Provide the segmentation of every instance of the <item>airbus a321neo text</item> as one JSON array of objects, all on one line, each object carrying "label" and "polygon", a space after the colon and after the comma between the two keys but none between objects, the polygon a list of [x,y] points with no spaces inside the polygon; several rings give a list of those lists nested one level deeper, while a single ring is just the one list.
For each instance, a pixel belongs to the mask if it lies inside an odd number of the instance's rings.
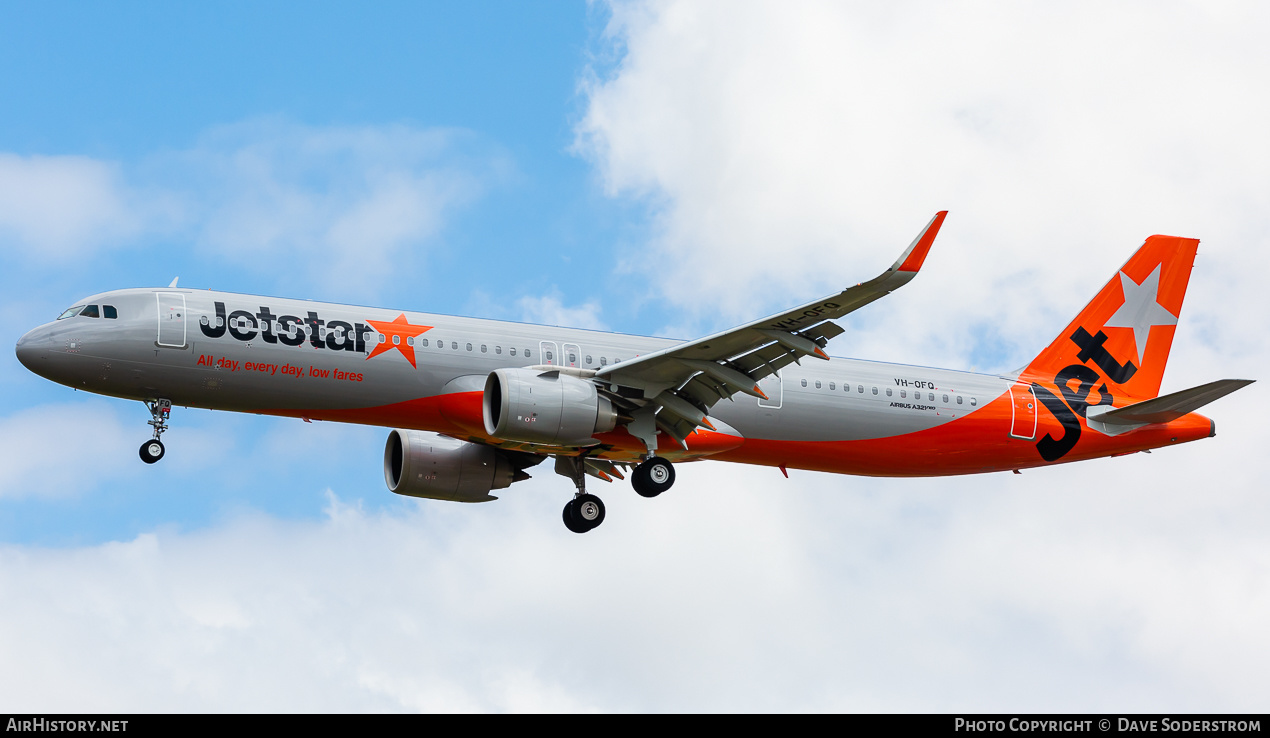
[{"label": "airbus a321neo text", "polygon": [[1016,374],[992,375],[829,357],[824,347],[844,329],[834,322],[908,283],[917,274],[947,213],[940,211],[892,266],[879,276],[825,298],[736,328],[688,342],[601,332],[192,289],[126,289],[88,296],[17,342],[16,355],[29,370],[66,386],[146,403],[154,433],[140,448],[141,460],[152,464],[164,456],[163,434],[173,405],[392,427],[382,461],[388,489],[401,495],[467,502],[493,501],[491,493],[528,477],[525,470],[553,457],[556,472],[571,479],[577,491],[562,511],[566,527],[581,534],[598,526],[606,517],[603,502],[585,490],[588,475],[610,482],[627,472],[638,495],[655,498],[675,483],[674,463],[708,459],[857,475],[936,476],[1013,470],[1137,452],[1211,437],[1216,426],[1194,410],[1251,382],[1225,379],[1160,397],[1161,381],[1197,248],[1198,240],[1153,235],[1040,354]]}]

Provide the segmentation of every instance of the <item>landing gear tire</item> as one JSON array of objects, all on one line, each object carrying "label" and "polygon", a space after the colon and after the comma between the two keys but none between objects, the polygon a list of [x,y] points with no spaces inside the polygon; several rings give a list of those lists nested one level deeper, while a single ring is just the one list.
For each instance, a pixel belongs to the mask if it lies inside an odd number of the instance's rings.
[{"label": "landing gear tire", "polygon": [[675,480],[675,472],[672,464],[664,458],[658,457],[652,457],[635,468],[632,477],[632,485],[638,494],[647,498],[655,497],[671,488]]},{"label": "landing gear tire", "polygon": [[151,439],[142,444],[139,450],[139,454],[142,461],[148,464],[153,464],[163,458],[165,451],[164,445],[157,439]]},{"label": "landing gear tire", "polygon": [[603,503],[598,497],[588,494],[583,494],[567,503],[563,511],[563,521],[569,530],[576,533],[584,533],[597,527],[603,522],[605,515],[605,509]]}]

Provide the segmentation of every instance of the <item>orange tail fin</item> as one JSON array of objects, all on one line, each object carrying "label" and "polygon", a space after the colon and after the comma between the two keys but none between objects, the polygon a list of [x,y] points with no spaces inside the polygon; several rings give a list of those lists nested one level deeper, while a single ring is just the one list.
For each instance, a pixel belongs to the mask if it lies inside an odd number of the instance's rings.
[{"label": "orange tail fin", "polygon": [[1108,385],[1116,397],[1150,399],[1158,394],[1199,241],[1195,239],[1155,235],[1150,237],[1064,331],[1022,371],[1021,378],[1070,389],[1073,379],[1090,388],[1100,384],[1099,391],[1106,395]]}]

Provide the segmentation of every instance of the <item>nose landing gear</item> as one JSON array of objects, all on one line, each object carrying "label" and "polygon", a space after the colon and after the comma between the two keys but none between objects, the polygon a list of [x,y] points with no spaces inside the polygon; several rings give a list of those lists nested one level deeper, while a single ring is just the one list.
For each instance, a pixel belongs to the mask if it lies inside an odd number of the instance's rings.
[{"label": "nose landing gear", "polygon": [[171,401],[164,399],[144,402],[152,414],[152,420],[147,423],[154,428],[153,438],[142,444],[139,450],[139,455],[142,461],[148,464],[153,464],[160,460],[165,454],[165,448],[159,437],[167,430],[166,421],[171,411]]}]

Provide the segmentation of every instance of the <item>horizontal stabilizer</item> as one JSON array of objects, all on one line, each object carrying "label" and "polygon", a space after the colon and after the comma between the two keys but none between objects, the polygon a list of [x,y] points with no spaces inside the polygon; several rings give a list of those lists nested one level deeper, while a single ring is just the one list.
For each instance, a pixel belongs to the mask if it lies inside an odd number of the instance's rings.
[{"label": "horizontal stabilizer", "polygon": [[1196,410],[1255,381],[1242,379],[1225,379],[1103,412],[1097,414],[1092,406],[1088,412],[1088,420],[1112,426],[1139,425],[1165,423],[1172,421]]}]

